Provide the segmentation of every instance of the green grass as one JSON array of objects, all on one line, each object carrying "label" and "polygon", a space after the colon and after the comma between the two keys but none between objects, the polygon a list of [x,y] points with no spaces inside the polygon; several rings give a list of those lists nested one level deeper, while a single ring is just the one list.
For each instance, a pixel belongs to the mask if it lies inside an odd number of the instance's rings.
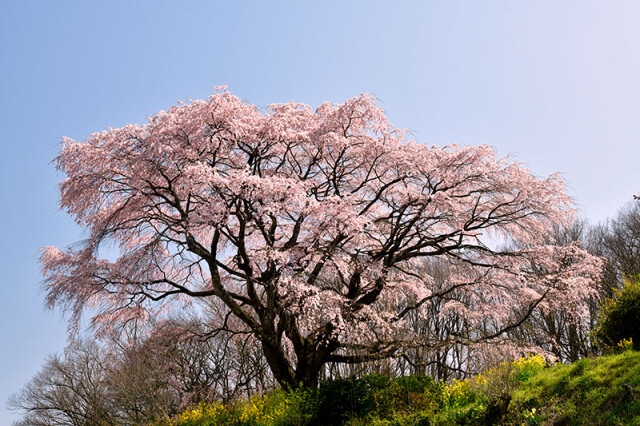
[{"label": "green grass", "polygon": [[551,424],[601,424],[640,425],[640,352],[626,351],[621,354],[581,360],[571,365],[559,365],[540,371],[528,381],[520,384],[513,397],[507,420],[517,420],[522,417],[522,413],[535,408],[542,421]]}]

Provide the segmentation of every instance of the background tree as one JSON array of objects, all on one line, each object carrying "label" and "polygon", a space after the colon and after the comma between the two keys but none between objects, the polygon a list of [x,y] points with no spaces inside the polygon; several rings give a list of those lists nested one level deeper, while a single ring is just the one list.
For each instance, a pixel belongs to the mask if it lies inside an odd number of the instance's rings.
[{"label": "background tree", "polygon": [[[308,106],[294,103],[271,105],[265,114],[222,89],[207,101],[193,101],[156,114],[145,125],[130,125],[93,134],[81,143],[66,139],[55,164],[67,176],[61,185],[61,204],[89,234],[84,244],[63,251],[49,246],[42,257],[49,306],[61,306],[72,313],[72,331],[86,306],[96,310],[92,322],[99,336],[119,324],[157,317],[168,307],[188,307],[193,298],[217,298],[259,344],[273,375],[281,385],[314,386],[325,363],[354,364],[397,356],[413,346],[432,349],[454,342],[503,341],[506,332],[520,326],[541,303],[584,314],[580,301],[594,292],[593,279],[599,272],[600,263],[577,246],[551,246],[543,238],[554,224],[568,224],[572,216],[571,203],[557,174],[541,180],[517,163],[498,158],[489,146],[430,147],[404,140],[404,132],[392,126],[371,97],[363,95],[340,104],[323,104],[313,112]],[[410,315],[428,310],[435,303],[443,303],[438,309],[442,318],[462,318],[467,326],[461,331],[450,329],[441,335],[421,334],[407,326]],[[452,273],[444,288],[431,276],[414,272],[425,258],[446,258]],[[520,249],[507,251],[491,248],[490,238],[516,240]],[[99,248],[107,241],[120,249],[115,261],[99,258]]]},{"label": "background tree", "polygon": [[[24,414],[21,424],[30,425],[144,424],[150,421],[169,418],[187,407],[195,406],[202,402],[222,401],[226,403],[274,388],[262,358],[254,359],[247,355],[247,346],[251,343],[245,339],[234,339],[235,335],[218,333],[207,337],[199,331],[204,328],[193,321],[174,319],[157,326],[148,334],[120,335],[102,342],[87,339],[77,340],[64,354],[51,357],[42,368],[23,389],[11,396],[9,407]],[[251,349],[254,356],[257,349],[253,345]]]},{"label": "background tree", "polygon": [[609,261],[611,265],[610,269],[614,270],[617,283],[612,282],[608,287],[615,288],[620,288],[623,284],[625,278],[633,277],[640,274],[640,203],[636,202],[632,202],[623,206],[614,218],[606,223],[600,231],[600,242],[602,249],[602,253]]},{"label": "background tree", "polygon": [[[590,336],[598,311],[600,301],[606,292],[603,290],[605,274],[603,273],[594,288],[594,292],[590,294],[585,294],[581,304],[583,310],[588,313],[577,315],[575,310],[566,310],[559,306],[540,304],[524,324],[520,328],[509,331],[509,338],[523,346],[537,347],[554,356],[558,362],[572,362],[593,353],[597,350]],[[580,219],[573,222],[570,226],[556,227],[546,236],[548,244],[564,246],[578,244],[594,255],[601,254],[600,243],[600,231],[596,228],[591,227],[586,220]]]},{"label": "background tree", "polygon": [[116,420],[110,398],[104,385],[108,369],[107,360],[102,355],[98,345],[89,341],[78,341],[69,348],[65,357],[54,356],[48,359],[39,373],[19,392],[11,396],[8,404],[10,409],[22,411],[26,415],[16,424],[34,426],[115,424]]}]

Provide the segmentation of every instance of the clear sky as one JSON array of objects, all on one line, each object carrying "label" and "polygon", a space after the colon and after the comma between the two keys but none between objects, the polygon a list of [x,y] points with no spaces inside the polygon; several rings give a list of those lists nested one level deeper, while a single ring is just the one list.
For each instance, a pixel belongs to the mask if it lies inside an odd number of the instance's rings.
[{"label": "clear sky", "polygon": [[615,0],[591,1],[286,1],[59,1],[0,0],[0,267],[0,426],[11,422],[5,407],[7,395],[19,389],[39,369],[47,355],[64,349],[67,327],[60,312],[44,311],[37,248],[47,245],[66,246],[82,237],[79,229],[57,206],[57,183],[61,178],[50,165],[63,135],[79,139],[95,131],[139,121],[183,98],[206,98],[217,84],[227,84],[232,92],[257,105],[294,100],[316,106],[324,101],[338,102],[365,92],[376,94],[394,125],[410,129],[417,140],[430,144],[489,144],[527,164],[536,175],[561,171],[584,215],[596,222],[614,214],[640,187],[640,2]]}]

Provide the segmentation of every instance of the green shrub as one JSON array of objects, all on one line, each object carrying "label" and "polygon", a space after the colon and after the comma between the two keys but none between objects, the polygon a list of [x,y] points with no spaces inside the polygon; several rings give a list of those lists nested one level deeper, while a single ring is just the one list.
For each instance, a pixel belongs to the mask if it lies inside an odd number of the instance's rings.
[{"label": "green shrub", "polygon": [[352,378],[340,379],[327,381],[322,383],[317,391],[317,405],[314,415],[314,422],[321,425],[328,424],[340,424],[350,417],[359,417],[375,411],[376,403],[374,393],[378,390],[388,386],[390,379],[384,376],[378,375],[367,375],[360,379]]},{"label": "green shrub", "polygon": [[313,397],[305,390],[286,392],[279,390],[275,390],[261,396],[257,395],[247,400],[224,406],[220,402],[203,403],[178,415],[170,424],[174,426],[203,426],[226,425],[251,426],[280,426],[309,424],[311,419],[307,416],[304,410],[304,404],[313,401]]},{"label": "green shrub", "polygon": [[373,374],[365,376],[359,379],[351,378],[334,380],[323,382],[315,394],[316,404],[313,415],[313,424],[325,425],[334,424],[340,424],[348,419],[361,418],[368,418],[371,423],[373,419],[388,420],[399,413],[421,410],[432,412],[440,409],[444,384],[423,375],[408,376],[391,379],[385,376]]},{"label": "green shrub", "polygon": [[625,286],[620,290],[616,291],[615,295],[612,299],[608,299],[602,306],[595,334],[599,341],[606,347],[615,350],[618,343],[626,339],[631,339],[635,350],[640,350],[640,275],[634,278],[625,280]]},{"label": "green shrub", "polygon": [[514,393],[520,385],[528,380],[547,365],[545,359],[540,355],[529,355],[529,356],[510,361],[503,361],[486,370],[472,379],[468,380],[469,385],[482,400],[486,407],[484,415],[484,421],[489,424],[499,423],[506,414]]}]

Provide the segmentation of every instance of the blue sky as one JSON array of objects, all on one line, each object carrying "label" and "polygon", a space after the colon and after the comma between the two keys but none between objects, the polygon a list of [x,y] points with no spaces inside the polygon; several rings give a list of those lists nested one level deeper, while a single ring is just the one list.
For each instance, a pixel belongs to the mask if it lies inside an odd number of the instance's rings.
[{"label": "blue sky", "polygon": [[37,248],[47,245],[67,246],[83,236],[81,232],[57,206],[57,184],[61,178],[50,165],[63,135],[79,139],[95,131],[144,120],[146,116],[186,98],[206,98],[217,84],[227,84],[233,93],[257,105],[294,100],[316,106],[324,101],[338,102],[365,92],[376,94],[394,125],[410,129],[417,140],[430,144],[488,144],[528,165],[536,175],[561,171],[584,215],[596,222],[612,215],[640,189],[640,2],[628,1],[347,1],[236,1],[107,1],[0,1],[0,201],[0,267],[0,424],[9,424],[11,417],[5,408],[6,396],[20,388],[39,368],[48,354],[64,349],[67,327],[61,313],[44,311]]}]

